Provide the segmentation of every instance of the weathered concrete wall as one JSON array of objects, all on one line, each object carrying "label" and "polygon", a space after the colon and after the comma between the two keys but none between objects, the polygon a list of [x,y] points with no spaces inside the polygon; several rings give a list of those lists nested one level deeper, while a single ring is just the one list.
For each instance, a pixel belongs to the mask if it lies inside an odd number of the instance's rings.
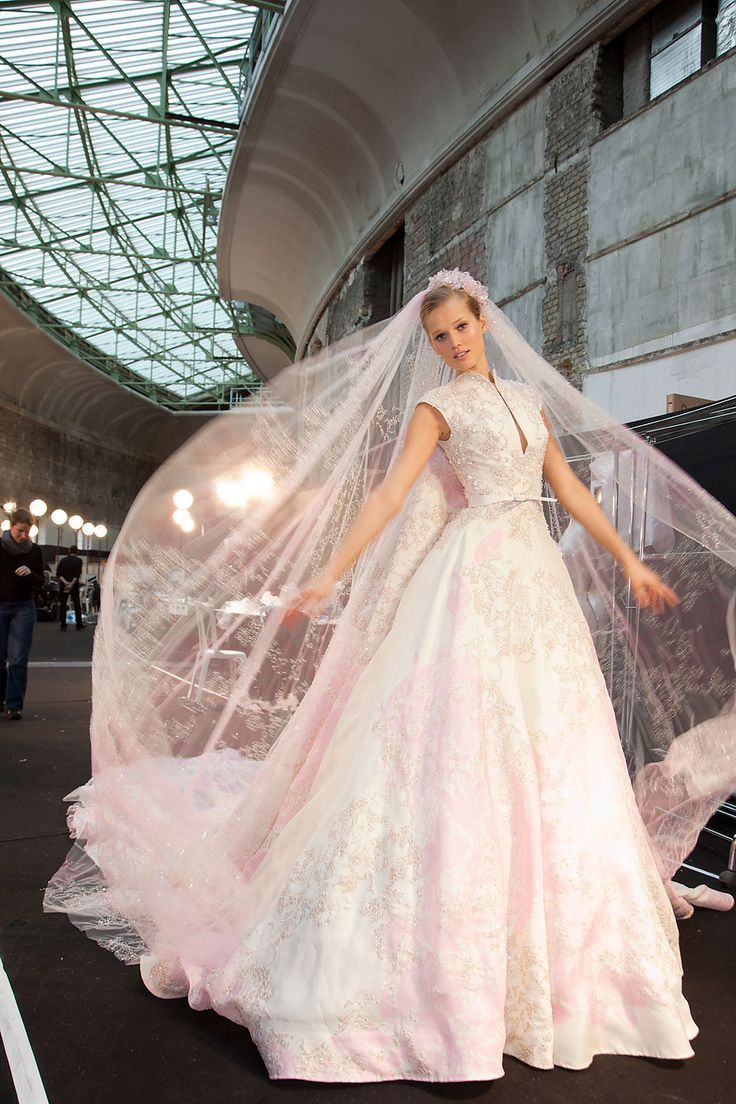
[{"label": "weathered concrete wall", "polygon": [[538,232],[543,220],[544,186],[541,180],[518,192],[492,212],[487,220],[485,247],[487,277],[491,294],[495,301],[503,303],[512,298],[520,291],[539,281],[543,277],[545,265],[543,236]]},{"label": "weathered concrete wall", "polygon": [[736,187],[736,66],[732,59],[726,59],[696,74],[691,80],[639,113],[615,126],[592,145],[591,153],[590,212],[590,250],[593,254],[648,232],[672,219],[721,200],[724,195]]},{"label": "weathered concrete wall", "polygon": [[546,94],[541,91],[509,116],[486,138],[443,174],[405,214],[405,295],[407,299],[424,285],[429,276],[438,269],[458,267],[471,271],[486,282],[493,298],[501,303],[529,341],[541,349],[541,296],[539,291],[545,275],[544,240],[539,231],[543,216],[544,132]]},{"label": "weathered concrete wall", "polygon": [[736,393],[736,343],[724,339],[736,334],[736,130],[736,58],[729,56],[719,60],[599,138],[592,146],[589,203],[590,230],[587,313],[589,375],[585,382],[585,393],[625,419],[663,412],[668,392],[679,392],[713,400]]},{"label": "weathered concrete wall", "polygon": [[546,92],[542,91],[529,99],[494,130],[485,141],[487,160],[487,193],[493,203],[501,204],[540,178],[544,170]]},{"label": "weathered concrete wall", "polygon": [[[736,127],[736,55],[724,56],[621,123],[609,124],[621,111],[626,91],[616,73],[616,50],[598,43],[587,49],[432,183],[405,212],[405,298],[409,298],[440,268],[460,266],[484,278],[493,296],[532,345],[594,399],[625,420],[665,412],[667,393],[677,392],[715,399],[736,392],[736,370],[729,336],[736,336]],[[370,307],[370,292],[358,266],[330,310],[328,333],[330,340],[357,326],[359,306]]]},{"label": "weathered concrete wall", "polygon": [[630,359],[641,345],[663,339],[660,349],[666,348],[665,339],[674,335],[682,335],[705,322],[716,322],[716,332],[733,330],[735,322],[736,259],[733,252],[736,239],[736,198],[681,220],[661,231],[639,238],[597,258],[589,267],[589,297],[588,310],[590,333],[589,354],[592,367],[601,366],[612,360]]},{"label": "weathered concrete wall", "polygon": [[[446,260],[472,264],[475,256],[466,237],[465,199],[455,208],[458,195],[482,187],[483,177],[458,151],[483,144],[486,135],[595,40],[616,32],[623,21],[641,15],[642,0],[541,0],[515,5],[496,0],[456,4],[441,0],[372,0],[369,4],[337,0],[292,0],[249,92],[221,207],[217,259],[220,288],[228,299],[258,303],[286,322],[301,349],[308,345],[313,327],[342,276],[391,233],[397,222],[447,167],[456,192],[434,210],[440,215],[434,234],[429,227],[427,247],[434,256],[447,244]],[[470,197],[468,202],[480,212],[483,201]]]}]

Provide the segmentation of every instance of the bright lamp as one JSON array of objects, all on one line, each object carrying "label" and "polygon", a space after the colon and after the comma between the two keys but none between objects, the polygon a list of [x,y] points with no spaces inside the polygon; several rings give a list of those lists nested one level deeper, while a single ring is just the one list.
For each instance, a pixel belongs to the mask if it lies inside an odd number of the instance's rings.
[{"label": "bright lamp", "polygon": [[189,512],[183,509],[177,509],[173,514],[173,521],[186,533],[192,532],[195,526],[194,520]]}]

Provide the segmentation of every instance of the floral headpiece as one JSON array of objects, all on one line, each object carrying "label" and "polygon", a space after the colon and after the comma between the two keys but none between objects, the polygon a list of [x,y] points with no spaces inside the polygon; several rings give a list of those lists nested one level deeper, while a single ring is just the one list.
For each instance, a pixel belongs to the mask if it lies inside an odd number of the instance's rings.
[{"label": "floral headpiece", "polygon": [[476,299],[482,308],[490,303],[489,289],[467,273],[456,268],[451,270],[441,270],[431,277],[428,284],[427,291],[431,291],[441,287],[448,287],[464,291]]}]

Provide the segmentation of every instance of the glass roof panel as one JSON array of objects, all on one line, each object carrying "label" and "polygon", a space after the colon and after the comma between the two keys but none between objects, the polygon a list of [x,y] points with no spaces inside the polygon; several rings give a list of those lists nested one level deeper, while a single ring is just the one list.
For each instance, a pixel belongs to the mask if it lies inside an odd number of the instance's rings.
[{"label": "glass roof panel", "polygon": [[235,344],[233,309],[218,296],[215,268],[216,227],[220,201],[237,131],[242,63],[259,16],[258,5],[231,0],[29,0],[0,0],[0,287],[11,294],[18,287],[33,297],[40,322],[76,344],[75,351],[154,399],[174,407],[226,405],[228,388],[254,379]]}]

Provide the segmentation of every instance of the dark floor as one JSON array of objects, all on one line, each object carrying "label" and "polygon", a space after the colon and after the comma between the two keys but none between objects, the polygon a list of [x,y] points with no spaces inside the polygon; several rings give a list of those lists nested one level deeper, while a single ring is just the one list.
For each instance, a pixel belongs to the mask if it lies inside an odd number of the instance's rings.
[{"label": "dark floor", "polygon": [[[43,886],[63,860],[67,847],[62,797],[88,778],[89,667],[62,665],[86,661],[91,652],[91,631],[59,633],[55,625],[38,624],[31,662],[55,664],[31,668],[25,714],[21,723],[0,719],[0,883],[5,889],[0,902],[0,954],[12,984],[51,1104],[228,1104],[266,1101],[397,1102],[433,1098],[476,1099],[508,1104],[613,1104],[620,1101],[653,1104],[723,1104],[734,1099],[736,996],[736,916],[697,910],[694,918],[680,925],[686,993],[701,1034],[694,1044],[696,1057],[684,1063],[602,1056],[586,1071],[537,1071],[507,1057],[505,1078],[499,1081],[448,1086],[401,1082],[352,1086],[270,1081],[247,1032],[212,1013],[194,1013],[184,1001],[163,1002],[147,994],[135,969],[125,967],[78,932],[64,917],[40,912]],[[4,1058],[0,1056],[0,1104],[10,1104],[16,1099]]]}]

